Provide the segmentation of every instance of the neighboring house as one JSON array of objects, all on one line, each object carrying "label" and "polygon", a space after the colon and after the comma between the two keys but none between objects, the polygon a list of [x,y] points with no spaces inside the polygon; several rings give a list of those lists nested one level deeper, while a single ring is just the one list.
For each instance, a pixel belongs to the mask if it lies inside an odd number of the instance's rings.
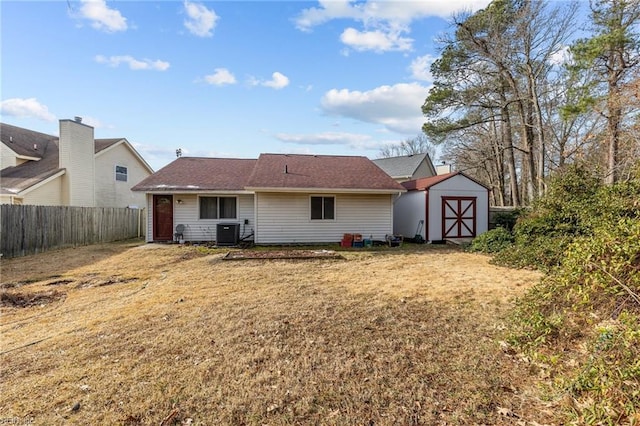
[{"label": "neighboring house", "polygon": [[59,120],[60,137],[53,136],[2,123],[0,129],[1,148],[0,193],[0,204],[62,205],[92,207],[141,207],[145,205],[145,195],[131,191],[132,186],[152,174],[152,169],[126,139],[94,139],[94,128],[83,123],[78,116],[73,120]]},{"label": "neighboring house", "polygon": [[179,238],[188,241],[220,241],[223,237],[227,241],[229,226],[237,231],[236,239],[250,238],[258,244],[309,243],[339,242],[345,233],[357,233],[380,241],[393,232],[393,202],[405,189],[365,157],[309,155],[262,154],[257,159],[179,158],[135,186],[132,190],[144,192],[147,197],[148,217],[147,241],[171,241],[176,239],[176,228],[181,224]]},{"label": "neighboring house", "polygon": [[394,203],[394,232],[413,239],[417,233],[426,241],[438,241],[456,239],[470,239],[487,231],[489,223],[489,207],[488,188],[460,172],[454,172],[405,182],[401,184],[408,190]]},{"label": "neighboring house", "polygon": [[407,155],[403,156],[375,159],[373,162],[395,180],[400,183],[411,180],[433,176],[438,174],[428,154],[423,153],[421,154]]}]

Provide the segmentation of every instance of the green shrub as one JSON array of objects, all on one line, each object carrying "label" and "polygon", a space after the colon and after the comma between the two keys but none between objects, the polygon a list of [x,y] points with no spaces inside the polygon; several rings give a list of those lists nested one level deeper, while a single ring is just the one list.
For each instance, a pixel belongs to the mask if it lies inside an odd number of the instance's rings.
[{"label": "green shrub", "polygon": [[501,227],[506,229],[510,232],[512,232],[515,225],[519,216],[522,215],[525,210],[521,209],[516,209],[512,211],[500,212],[495,214],[493,220],[495,224],[496,228]]},{"label": "green shrub", "polygon": [[[575,424],[631,424],[640,413],[640,185],[637,180],[597,189],[596,197],[580,211],[577,224],[590,233],[572,236],[561,259],[543,280],[519,300],[512,316],[512,325],[508,339],[510,343],[528,353],[535,359],[549,359],[560,360],[547,366],[555,377],[557,394],[567,393],[577,401],[567,414]],[[545,241],[543,237],[539,237],[538,243]],[[535,252],[543,251],[536,247]]]},{"label": "green shrub", "polygon": [[560,235],[555,237],[549,238],[542,236],[528,238],[525,244],[515,236],[515,244],[494,254],[493,262],[500,265],[515,268],[531,268],[540,270],[546,272],[560,265],[564,257],[566,250],[573,237]]},{"label": "green shrub", "polygon": [[546,271],[561,264],[567,246],[575,237],[590,233],[593,225],[591,218],[592,212],[589,206],[597,205],[595,199],[603,186],[599,177],[586,167],[572,166],[550,179],[547,194],[534,202],[529,212],[520,214],[513,229],[514,246],[507,251],[499,252],[494,261],[499,264],[512,267],[532,267]]},{"label": "green shrub", "polygon": [[513,236],[508,230],[502,227],[498,227],[484,233],[473,239],[469,248],[469,251],[476,252],[491,253],[495,253],[513,245]]}]

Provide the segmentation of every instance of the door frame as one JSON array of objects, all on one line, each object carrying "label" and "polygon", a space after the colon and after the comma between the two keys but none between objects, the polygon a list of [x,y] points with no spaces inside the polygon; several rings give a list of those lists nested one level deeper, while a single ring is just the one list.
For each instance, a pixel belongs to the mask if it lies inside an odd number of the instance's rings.
[{"label": "door frame", "polygon": [[[477,208],[477,197],[467,196],[441,196],[442,212],[442,239],[449,238],[475,238],[476,234]],[[455,223],[447,228],[446,219],[455,219]],[[469,205],[462,211],[462,201],[470,201]],[[472,235],[462,235],[463,227]],[[471,219],[471,229],[465,221]],[[448,235],[456,228],[456,235]],[[453,211],[454,215],[448,214],[448,209]],[[450,202],[455,202],[455,210]],[[467,216],[470,210],[471,216]]]},{"label": "door frame", "polygon": [[[173,219],[174,215],[173,208],[173,195],[169,194],[154,194],[152,199],[153,217],[152,231],[153,237],[153,241],[173,241]],[[165,238],[159,239],[157,236],[158,216],[157,205],[157,200],[161,197],[170,199],[171,211],[170,215],[171,225],[171,232],[169,238]]]}]

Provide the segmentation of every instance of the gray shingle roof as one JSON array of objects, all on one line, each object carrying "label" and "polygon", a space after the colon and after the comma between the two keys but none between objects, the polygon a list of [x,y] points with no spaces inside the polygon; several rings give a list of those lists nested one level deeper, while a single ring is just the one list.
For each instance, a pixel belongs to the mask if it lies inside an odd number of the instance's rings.
[{"label": "gray shingle roof", "polygon": [[[37,161],[29,161],[14,167],[9,167],[0,171],[0,194],[16,194],[56,174],[64,169],[59,168],[59,137],[34,131],[3,123],[0,123],[0,141],[18,155],[37,158]],[[95,139],[95,153],[101,151],[122,140],[122,138],[115,139]]]},{"label": "gray shingle roof", "polygon": [[419,154],[377,159],[373,160],[373,162],[390,176],[395,179],[410,178],[412,177],[422,162],[426,160],[427,162],[431,161],[426,153]]}]

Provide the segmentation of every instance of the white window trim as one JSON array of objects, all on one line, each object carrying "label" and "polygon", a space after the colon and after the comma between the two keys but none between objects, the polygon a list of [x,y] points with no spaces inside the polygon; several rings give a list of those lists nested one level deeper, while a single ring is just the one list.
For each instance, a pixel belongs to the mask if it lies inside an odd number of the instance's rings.
[{"label": "white window trim", "polygon": [[[309,222],[315,223],[324,222],[335,222],[337,219],[337,196],[334,194],[310,194],[309,197],[309,210],[308,214]],[[311,219],[312,210],[312,206],[311,204],[314,197],[330,198],[328,197],[334,198],[333,213],[333,219],[324,219],[326,218],[318,219]]]},{"label": "white window trim", "polygon": [[[226,221],[239,220],[239,196],[235,195],[222,195],[210,194],[204,195],[197,195],[197,215],[198,221]],[[200,209],[200,198],[218,198],[217,206],[217,218],[210,218],[212,219],[205,218],[201,218]],[[221,198],[234,198],[236,205],[236,218],[220,218],[220,206],[219,199]]]},{"label": "white window trim", "polygon": [[[125,183],[128,182],[128,167],[123,165],[117,164],[114,167],[114,178],[116,182],[121,182]],[[120,173],[117,171],[118,167],[123,168],[126,170],[126,173]],[[122,175],[124,175],[126,179],[124,180],[120,180],[117,178],[119,174]]]}]

